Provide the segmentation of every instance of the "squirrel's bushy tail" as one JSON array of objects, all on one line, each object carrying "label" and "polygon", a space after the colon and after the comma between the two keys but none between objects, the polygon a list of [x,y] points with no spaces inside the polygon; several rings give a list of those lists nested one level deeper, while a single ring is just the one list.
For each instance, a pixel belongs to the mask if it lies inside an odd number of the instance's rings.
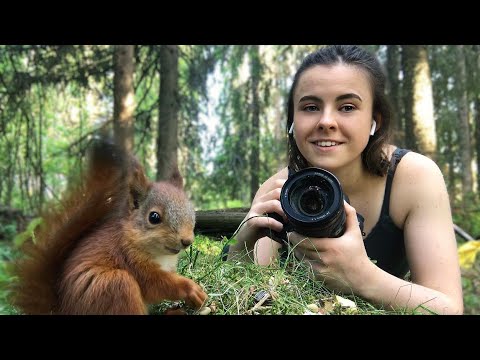
[{"label": "squirrel's bushy tail", "polygon": [[32,241],[27,241],[22,249],[24,254],[13,266],[12,271],[16,278],[12,285],[10,299],[11,303],[25,314],[46,314],[54,312],[57,306],[57,282],[66,258],[76,243],[111,217],[120,211],[119,207],[126,206],[124,200],[128,195],[128,175],[131,159],[115,145],[104,140],[96,140],[91,147],[85,176],[80,182],[66,193],[61,203],[44,211],[42,215],[42,222]]}]

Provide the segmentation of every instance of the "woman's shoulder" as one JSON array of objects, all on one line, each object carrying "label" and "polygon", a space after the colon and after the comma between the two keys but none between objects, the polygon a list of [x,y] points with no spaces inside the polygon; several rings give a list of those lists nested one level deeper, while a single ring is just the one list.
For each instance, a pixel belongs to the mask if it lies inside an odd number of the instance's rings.
[{"label": "woman's shoulder", "polygon": [[[442,174],[438,166],[434,160],[426,156],[414,151],[407,151],[402,158],[402,159],[398,165],[397,171],[401,174],[409,176],[416,176],[414,177],[424,176],[428,174],[435,176]],[[392,147],[394,148],[390,152],[389,159],[391,157],[396,147]]]},{"label": "woman's shoulder", "polygon": [[413,198],[416,196],[423,197],[430,193],[435,193],[439,190],[443,191],[445,188],[445,183],[443,175],[439,167],[433,159],[414,151],[408,151],[402,158],[398,164],[395,173],[393,186],[400,190],[400,193],[405,194],[409,194],[409,198]]},{"label": "woman's shoulder", "polygon": [[397,226],[403,228],[403,224],[409,213],[423,204],[432,204],[436,199],[443,198],[448,199],[445,182],[441,171],[436,163],[428,157],[414,151],[408,151],[402,158],[397,166],[393,180],[392,189],[392,198],[390,210],[393,219]]}]

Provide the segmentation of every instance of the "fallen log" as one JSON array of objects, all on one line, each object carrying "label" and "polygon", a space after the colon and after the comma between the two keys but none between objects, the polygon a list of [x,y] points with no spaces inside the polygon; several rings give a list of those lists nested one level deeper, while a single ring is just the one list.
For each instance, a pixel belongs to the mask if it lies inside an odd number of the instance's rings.
[{"label": "fallen log", "polygon": [[225,236],[225,237],[230,238],[245,217],[249,210],[248,208],[230,208],[232,209],[202,210],[196,211],[196,219],[195,234],[204,235],[215,238],[220,239]]},{"label": "fallen log", "polygon": [[[196,211],[196,219],[195,234],[204,235],[220,240],[224,237],[230,238],[234,233],[249,211],[249,208],[233,208],[229,209],[205,210]],[[454,223],[455,233],[459,235],[464,239],[468,241],[476,240],[471,235]]]}]

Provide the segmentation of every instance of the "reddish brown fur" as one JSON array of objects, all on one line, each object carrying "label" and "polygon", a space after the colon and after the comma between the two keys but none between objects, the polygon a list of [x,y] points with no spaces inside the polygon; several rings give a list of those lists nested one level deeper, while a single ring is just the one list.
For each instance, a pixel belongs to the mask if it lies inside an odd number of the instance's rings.
[{"label": "reddish brown fur", "polygon": [[[19,280],[14,286],[12,293],[12,303],[27,314],[147,314],[147,304],[157,303],[163,300],[183,300],[191,307],[200,308],[207,296],[198,284],[168,269],[163,269],[155,259],[159,256],[174,256],[169,250],[176,251],[184,248],[193,241],[194,216],[183,190],[168,183],[152,183],[148,181],[141,166],[130,156],[109,145],[102,144],[93,151],[91,165],[83,185],[68,195],[62,206],[44,215],[44,223],[35,240],[25,248],[26,257],[17,263],[14,271]],[[159,225],[148,222],[148,214],[152,211],[158,212],[163,220]]]}]

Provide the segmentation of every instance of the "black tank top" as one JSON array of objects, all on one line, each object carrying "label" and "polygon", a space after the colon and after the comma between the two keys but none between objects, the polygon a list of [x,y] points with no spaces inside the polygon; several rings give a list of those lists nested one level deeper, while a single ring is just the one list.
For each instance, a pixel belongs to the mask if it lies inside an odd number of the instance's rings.
[{"label": "black tank top", "polygon": [[404,232],[395,225],[390,216],[389,211],[391,189],[394,175],[398,164],[402,158],[409,150],[397,148],[392,155],[390,166],[387,174],[387,178],[383,202],[380,216],[378,221],[364,240],[366,251],[370,259],[375,262],[377,266],[391,274],[400,278],[403,278],[409,270],[405,249],[404,238]]}]

